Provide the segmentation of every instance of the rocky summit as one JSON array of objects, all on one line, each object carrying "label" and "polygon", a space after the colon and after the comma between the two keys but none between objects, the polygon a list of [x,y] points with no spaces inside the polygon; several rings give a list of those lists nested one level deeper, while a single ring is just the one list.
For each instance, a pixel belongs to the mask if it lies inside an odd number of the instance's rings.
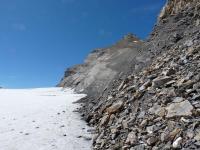
[{"label": "rocky summit", "polygon": [[[106,87],[108,87],[113,79],[117,78],[130,71],[129,68],[131,67],[130,63],[140,54],[141,46],[143,42],[143,41],[139,40],[137,37],[132,34],[128,34],[115,44],[114,45],[107,48],[97,49],[91,52],[83,64],[75,66],[66,70],[64,77],[58,86],[65,87],[72,87],[78,92],[88,93],[88,96],[95,97],[100,94],[104,91]],[[144,60],[139,60],[142,61]]]},{"label": "rocky summit", "polygon": [[88,124],[95,128],[93,143],[93,150],[143,150],[147,149],[158,150],[182,149],[186,150],[191,149],[200,149],[200,0],[169,0],[164,7],[159,16],[156,24],[150,36],[146,41],[142,41],[130,34],[111,47],[96,50],[90,54],[83,65],[76,66],[67,70],[64,77],[58,86],[71,87],[75,88],[79,92],[85,92],[89,96],[82,100],[83,105],[80,111]]}]

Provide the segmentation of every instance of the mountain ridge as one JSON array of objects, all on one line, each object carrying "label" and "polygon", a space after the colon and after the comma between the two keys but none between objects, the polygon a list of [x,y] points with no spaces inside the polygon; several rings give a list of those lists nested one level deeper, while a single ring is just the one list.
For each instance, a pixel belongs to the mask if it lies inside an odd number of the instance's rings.
[{"label": "mountain ridge", "polygon": [[[169,0],[166,4],[158,17],[158,20],[150,36],[146,41],[142,41],[137,50],[139,53],[130,55],[132,58],[124,72],[122,68],[118,69],[118,76],[112,78],[108,84],[97,94],[93,91],[84,99],[80,102],[84,102],[83,106],[80,111],[88,124],[95,127],[93,143],[93,149],[103,149],[116,150],[121,149],[125,150],[162,149],[200,149],[200,140],[199,136],[200,130],[199,123],[200,105],[199,101],[200,95],[200,43],[200,2],[197,0]],[[123,61],[122,57],[119,62]],[[124,50],[122,55],[125,55]],[[122,75],[119,74],[122,70]],[[115,63],[119,61],[114,60]]]},{"label": "mountain ridge", "polygon": [[[120,40],[113,45],[109,47],[105,48],[97,49],[91,52],[86,59],[85,58],[84,64],[77,65],[66,70],[64,78],[63,78],[58,86],[65,87],[70,87],[74,88],[77,93],[82,92],[88,94],[88,96],[97,97],[95,96],[101,93],[102,93],[104,89],[108,86],[112,80],[118,76],[118,74],[127,72],[130,68],[126,65],[129,64],[140,52],[140,47],[143,42],[138,38],[132,34],[129,34],[125,36]],[[94,96],[94,93],[98,93],[96,94]]]}]

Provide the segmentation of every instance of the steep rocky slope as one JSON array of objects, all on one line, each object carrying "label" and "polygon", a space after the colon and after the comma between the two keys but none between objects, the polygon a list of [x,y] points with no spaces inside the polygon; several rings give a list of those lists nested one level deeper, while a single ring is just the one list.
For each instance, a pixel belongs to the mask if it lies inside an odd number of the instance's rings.
[{"label": "steep rocky slope", "polygon": [[[150,38],[143,46],[143,56],[150,56],[151,59],[142,70],[137,73],[135,72],[122,81],[120,79],[115,82],[112,89],[99,100],[94,102],[90,107],[85,107],[83,111],[90,124],[96,127],[94,142],[94,149],[155,149],[200,149],[200,140],[199,136],[200,130],[199,122],[200,96],[200,30],[199,22],[200,16],[200,5],[198,0],[192,1],[170,1],[163,10],[158,23],[153,32]],[[172,10],[176,10],[174,13]]]},{"label": "steep rocky slope", "polygon": [[112,79],[107,87],[96,96],[88,98],[81,110],[85,119],[89,122],[90,125],[95,127],[93,145],[95,149],[108,149],[112,150],[123,149],[139,150],[148,149],[200,149],[200,59],[200,4],[199,0],[169,0],[163,9],[158,19],[158,22],[148,40],[141,43],[138,54],[133,56],[123,76],[118,76]]},{"label": "steep rocky slope", "polygon": [[84,64],[78,65],[68,69],[65,73],[64,78],[63,78],[58,86],[65,87],[71,87],[75,88],[76,92],[82,92],[88,94],[88,96],[95,97],[104,91],[106,87],[108,87],[112,80],[117,77],[122,75],[129,71],[130,66],[129,64],[135,60],[135,59],[140,53],[143,42],[133,35],[132,34],[128,34],[128,35],[114,45],[110,47],[101,49],[97,49],[90,53],[86,60],[85,60]]}]

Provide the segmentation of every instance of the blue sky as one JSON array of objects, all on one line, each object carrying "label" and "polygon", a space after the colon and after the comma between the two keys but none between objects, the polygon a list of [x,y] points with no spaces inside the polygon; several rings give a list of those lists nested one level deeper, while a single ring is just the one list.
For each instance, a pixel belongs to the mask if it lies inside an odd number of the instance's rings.
[{"label": "blue sky", "polygon": [[130,32],[135,33],[139,38],[145,39],[151,31],[156,22],[157,17],[166,0],[0,0],[0,86],[11,88],[21,88],[44,87],[55,86],[61,78],[66,68],[76,64],[82,63],[84,59],[90,51],[96,48],[105,47],[112,44],[118,40],[124,35]]}]

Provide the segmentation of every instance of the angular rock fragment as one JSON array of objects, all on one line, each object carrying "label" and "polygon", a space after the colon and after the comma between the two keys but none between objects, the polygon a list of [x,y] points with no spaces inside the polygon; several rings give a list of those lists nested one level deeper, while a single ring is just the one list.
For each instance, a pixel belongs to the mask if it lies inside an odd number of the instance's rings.
[{"label": "angular rock fragment", "polygon": [[155,125],[151,125],[153,126],[148,126],[146,129],[146,131],[150,134],[154,133],[155,130],[156,132],[157,126]]},{"label": "angular rock fragment", "polygon": [[183,44],[186,45],[188,47],[192,46],[193,44],[193,40],[188,40]]},{"label": "angular rock fragment", "polygon": [[117,102],[111,106],[112,107],[107,108],[107,112],[110,114],[116,113],[117,112],[121,109],[123,105],[123,101],[119,101]]},{"label": "angular rock fragment", "polygon": [[130,132],[128,135],[128,136],[125,143],[131,145],[132,145],[136,144],[137,140],[137,137],[135,132]]},{"label": "angular rock fragment", "polygon": [[183,130],[180,128],[175,128],[173,131],[168,134],[165,140],[170,140],[168,141],[174,140],[174,138]]},{"label": "angular rock fragment", "polygon": [[143,84],[139,89],[141,91],[145,90],[147,87],[151,85],[151,81],[149,80]]},{"label": "angular rock fragment", "polygon": [[162,73],[166,76],[169,76],[175,74],[177,72],[172,68],[170,68],[168,69]]},{"label": "angular rock fragment", "polygon": [[200,131],[198,131],[195,136],[194,139],[198,141],[200,141]]},{"label": "angular rock fragment", "polygon": [[151,137],[147,139],[147,144],[151,146],[155,144],[158,140],[158,138],[156,137]]},{"label": "angular rock fragment", "polygon": [[194,109],[193,107],[188,100],[184,100],[186,101],[183,101],[179,103],[174,103],[170,104],[167,108],[166,106],[167,113],[166,117],[169,118],[178,117],[187,116],[191,116],[192,114],[192,110]]},{"label": "angular rock fragment", "polygon": [[125,84],[124,80],[123,83],[122,81],[117,90],[120,91],[124,85]]},{"label": "angular rock fragment", "polygon": [[131,86],[127,88],[128,93],[130,91],[135,92],[136,91],[136,87],[135,86]]},{"label": "angular rock fragment", "polygon": [[173,101],[173,103],[180,103],[180,102],[184,101],[184,98],[180,97],[175,97]]},{"label": "angular rock fragment", "polygon": [[193,88],[193,86],[194,82],[191,80],[189,80],[183,83],[178,85],[180,88],[189,89],[189,88]]},{"label": "angular rock fragment", "polygon": [[192,100],[200,100],[200,94],[198,95],[194,95],[192,98]]},{"label": "angular rock fragment", "polygon": [[176,139],[173,143],[173,148],[181,148],[182,138],[183,137],[180,137]]},{"label": "angular rock fragment", "polygon": [[145,150],[145,145],[143,144],[139,145],[138,145],[131,148],[130,150]]},{"label": "angular rock fragment", "polygon": [[100,126],[103,126],[108,123],[109,119],[109,115],[106,115],[101,119]]},{"label": "angular rock fragment", "polygon": [[164,84],[172,80],[172,78],[167,76],[163,77],[159,77],[153,80],[152,85],[154,88],[158,88],[162,86],[164,86]]},{"label": "angular rock fragment", "polygon": [[149,109],[149,112],[152,114],[154,114],[158,116],[163,117],[164,116],[166,112],[165,108],[160,106],[161,105],[154,105],[153,107]]},{"label": "angular rock fragment", "polygon": [[142,128],[146,126],[148,122],[147,118],[146,120],[145,118],[141,123],[140,125]]},{"label": "angular rock fragment", "polygon": [[196,26],[199,26],[200,24],[200,19],[197,19],[196,22]]}]

